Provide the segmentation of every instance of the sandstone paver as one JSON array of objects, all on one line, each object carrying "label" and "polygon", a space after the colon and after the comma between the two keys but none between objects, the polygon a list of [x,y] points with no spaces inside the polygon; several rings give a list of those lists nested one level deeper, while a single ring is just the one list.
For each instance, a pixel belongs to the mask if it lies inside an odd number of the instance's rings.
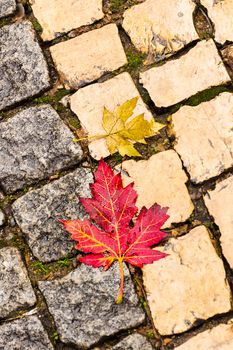
[{"label": "sandstone paver", "polygon": [[47,65],[41,49],[36,39],[35,32],[30,21],[21,21],[10,25],[4,26],[0,29],[0,100],[0,110],[5,108],[34,95],[49,87],[50,85],[50,80]]},{"label": "sandstone paver", "polygon": [[102,11],[102,0],[75,0],[66,0],[65,5],[63,0],[30,0],[32,7],[33,13],[40,23],[43,29],[42,36],[43,40],[51,40],[71,30],[82,26],[91,24],[96,21],[102,18],[104,15]]},{"label": "sandstone paver", "polygon": [[233,165],[233,120],[232,116],[233,104],[233,94],[227,92],[221,94],[210,101],[202,103],[195,107],[185,106],[172,116],[172,121],[176,137],[176,142],[175,149],[180,155],[186,168],[190,175],[193,182],[198,183],[220,174],[226,169]]},{"label": "sandstone paver", "polygon": [[199,39],[194,27],[192,16],[195,6],[195,4],[190,0],[180,0],[176,1],[168,0],[148,0],[140,4],[132,7],[125,12],[124,15],[123,27],[130,37],[137,49],[143,52],[153,54],[158,58],[162,58],[167,54],[172,54],[194,40]]},{"label": "sandstone paver", "polygon": [[213,246],[207,230],[204,226],[200,226],[193,229],[186,235],[177,239],[172,238],[164,247],[155,248],[170,255],[162,259],[151,265],[146,265],[143,269],[143,274],[144,284],[147,292],[148,300],[155,326],[162,335],[174,334],[183,332],[191,328],[197,320],[205,320],[217,314],[228,312],[231,308],[230,298],[231,298],[229,286],[227,282],[224,267]]},{"label": "sandstone paver", "polygon": [[39,189],[31,191],[14,202],[13,207],[13,214],[18,224],[27,237],[28,243],[34,255],[40,260],[45,262],[59,259],[67,255],[71,250],[75,242],[71,240],[69,235],[58,221],[60,219],[74,219],[83,218],[85,213],[78,197],[86,197],[90,196],[89,187],[89,183],[92,182],[92,174],[90,170],[80,167],[80,168],[56,181],[46,185]]},{"label": "sandstone paver", "polygon": [[114,24],[109,24],[98,29],[92,30],[72,39],[55,45],[50,48],[52,56],[62,81],[66,87],[76,89],[88,83],[97,79],[107,72],[115,70],[127,63],[127,59],[118,33],[118,27]]},{"label": "sandstone paver", "polygon": [[208,191],[207,195],[204,197],[205,203],[208,209],[210,214],[214,217],[215,222],[219,227],[221,234],[220,240],[221,242],[223,253],[232,268],[233,268],[233,257],[232,253],[233,249],[233,203],[233,176],[232,176],[218,183],[213,191]]},{"label": "sandstone paver", "polygon": [[3,350],[52,350],[54,349],[38,317],[36,316],[31,316],[29,317],[24,317],[9,323],[2,324],[0,327],[0,349]]},{"label": "sandstone paver", "polygon": [[5,122],[0,123],[0,183],[7,192],[11,192],[44,178],[58,171],[78,163],[81,158],[83,153],[79,144],[73,142],[74,136],[67,126],[62,121],[56,111],[49,105],[43,105],[41,106],[28,108],[20,112]]},{"label": "sandstone paver", "polygon": [[233,325],[230,321],[229,324],[221,324],[217,326],[196,335],[183,344],[175,348],[175,350],[204,350],[202,349],[209,350],[232,350],[233,346]]},{"label": "sandstone paver", "polygon": [[190,97],[203,90],[229,82],[230,78],[215,45],[213,40],[204,40],[197,43],[197,45],[178,59],[169,61],[161,66],[155,67],[141,73],[140,77],[144,87],[149,93],[156,106],[161,107],[167,107]]},{"label": "sandstone paver", "polygon": [[4,17],[5,16],[11,15],[16,9],[16,1],[14,0],[0,0],[0,18]]},{"label": "sandstone paver", "polygon": [[111,350],[153,350],[152,346],[151,345],[147,339],[143,336],[137,333],[135,333],[125,338],[114,346]]},{"label": "sandstone paver", "polygon": [[144,313],[138,305],[137,297],[127,268],[125,267],[126,276],[123,302],[118,305],[116,304],[119,282],[119,273],[117,263],[107,271],[90,267],[83,264],[63,278],[59,280],[39,282],[39,287],[45,297],[49,309],[54,318],[61,340],[65,343],[74,343],[82,349],[86,349],[98,341],[105,336],[113,335],[121,330],[137,326],[143,322],[145,317]]},{"label": "sandstone paver", "polygon": [[26,269],[19,253],[17,249],[10,247],[0,249],[0,312],[0,318],[8,316],[11,312],[16,311],[21,308],[25,308],[31,306],[36,303],[36,298],[29,279],[27,273]]},{"label": "sandstone paver", "polygon": [[[168,213],[170,217],[165,224],[167,228],[173,223],[178,223],[186,220],[191,214],[194,208],[187,189],[185,185],[188,179],[185,173],[182,169],[182,164],[176,152],[172,150],[158,153],[147,160],[143,160],[139,161],[129,160],[122,163],[124,185],[134,181],[135,186],[134,187],[138,194],[137,206],[140,208],[145,205],[148,208],[156,202],[162,206],[169,207]],[[125,176],[125,172],[130,176]]]},{"label": "sandstone paver", "polygon": [[[84,129],[89,136],[105,134],[102,124],[103,112],[104,106],[113,111],[117,106],[123,104],[125,101],[140,95],[132,79],[128,73],[122,73],[113,78],[101,83],[92,84],[79,90],[71,96],[70,101],[71,109],[78,117]],[[89,143],[89,149],[92,156],[96,159],[104,158],[110,154],[108,150],[104,139],[96,140]],[[147,109],[140,96],[133,115],[135,116],[145,112],[145,118],[149,120],[154,117]]]}]

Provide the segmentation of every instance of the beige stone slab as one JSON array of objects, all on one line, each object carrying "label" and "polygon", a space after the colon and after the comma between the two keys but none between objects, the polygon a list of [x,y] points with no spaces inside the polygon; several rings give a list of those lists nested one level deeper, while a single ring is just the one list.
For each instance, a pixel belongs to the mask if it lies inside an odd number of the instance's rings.
[{"label": "beige stone slab", "polygon": [[233,319],[227,324],[221,324],[217,326],[196,335],[183,344],[175,348],[175,350],[233,350]]},{"label": "beige stone slab", "polygon": [[196,107],[184,106],[172,116],[172,121],[176,137],[176,142],[175,149],[180,155],[186,168],[190,175],[193,182],[198,183],[218,175],[233,165],[233,94],[225,92],[210,101],[202,103]]},{"label": "beige stone slab", "polygon": [[154,323],[160,334],[165,335],[180,333],[192,328],[196,320],[205,320],[215,315],[227,312],[231,309],[230,297],[231,297],[229,285],[226,280],[226,276],[223,264],[221,260],[218,256],[211,242],[207,229],[203,225],[193,229],[187,234],[177,239],[171,238],[164,247],[159,247],[160,251],[166,252],[169,256],[143,268],[143,279],[147,294],[149,305]]},{"label": "beige stone slab", "polygon": [[104,73],[115,70],[127,63],[127,59],[119,36],[117,26],[114,24],[109,24],[97,29],[90,31],[72,39],[55,45],[50,48],[51,54],[60,76],[61,80],[66,87],[76,89],[102,76]]},{"label": "beige stone slab", "polygon": [[219,55],[213,40],[203,41],[200,42],[187,53],[177,59],[169,61],[161,66],[152,68],[140,74],[141,81],[149,93],[156,106],[161,107],[167,107],[190,97],[203,90],[229,82],[230,78]]},{"label": "beige stone slab", "polygon": [[[147,160],[136,161],[132,160],[126,161],[122,163],[124,184],[126,185],[133,181],[135,184],[135,188],[138,194],[137,206],[140,208],[145,205],[148,208],[156,202],[164,207],[169,207],[168,213],[170,217],[164,226],[169,227],[173,223],[183,222],[190,216],[194,208],[186,187],[185,184],[188,179],[185,173],[182,169],[182,164],[176,152],[172,150],[167,151],[158,153]],[[129,176],[124,175],[125,171]]]},{"label": "beige stone slab", "polygon": [[146,53],[153,54],[158,58],[160,58],[167,54],[171,54],[180,49],[192,41],[198,39],[198,36],[194,28],[192,16],[195,6],[195,4],[190,0],[162,0],[148,0],[140,4],[132,7],[124,13],[123,27],[129,35],[133,43],[136,47],[139,50]]},{"label": "beige stone slab", "polygon": [[205,6],[208,11],[208,15],[213,23],[214,23],[215,35],[215,40],[223,45],[227,40],[232,42],[233,38],[233,0],[201,0],[202,5]]},{"label": "beige stone slab", "polygon": [[[131,77],[128,73],[123,73],[102,83],[98,83],[90,85],[79,90],[71,96],[70,101],[71,109],[78,117],[81,122],[81,124],[88,136],[95,135],[106,134],[102,126],[103,109],[105,105],[110,110],[114,110],[117,106],[123,104],[125,101],[140,95]],[[108,150],[104,139],[99,139],[89,143],[89,149],[93,158],[98,159],[106,157],[110,154]],[[145,117],[148,121],[152,118],[152,114],[147,109],[140,96],[133,115],[134,116],[145,112]]]},{"label": "beige stone slab", "polygon": [[233,176],[230,177],[218,183],[213,191],[208,191],[208,194],[204,197],[205,203],[208,209],[210,214],[214,217],[215,222],[219,227],[221,234],[220,239],[223,253],[232,268],[233,268]]},{"label": "beige stone slab", "polygon": [[102,11],[102,0],[43,0],[30,0],[30,1],[34,15],[39,22],[43,30],[41,36],[43,40],[51,40],[71,30],[82,26],[91,24],[96,21],[102,18],[104,15]]}]

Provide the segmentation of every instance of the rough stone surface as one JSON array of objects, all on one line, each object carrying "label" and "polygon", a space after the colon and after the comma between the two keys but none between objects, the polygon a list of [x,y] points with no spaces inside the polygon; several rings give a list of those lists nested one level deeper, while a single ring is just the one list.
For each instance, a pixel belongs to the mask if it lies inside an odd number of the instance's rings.
[{"label": "rough stone surface", "polygon": [[41,49],[36,39],[35,32],[31,23],[27,21],[17,22],[7,26],[3,26],[0,30],[0,45],[1,49],[0,54],[0,110],[34,95],[49,87],[50,81],[47,65]]},{"label": "rough stone surface", "polygon": [[233,39],[233,20],[232,22],[233,14],[233,0],[201,0],[202,5],[205,6],[208,11],[208,15],[213,23],[214,23],[215,33],[215,40],[220,43],[223,44],[227,41],[232,41]]},{"label": "rough stone surface", "polygon": [[202,349],[209,350],[232,350],[233,346],[233,323],[232,321],[227,324],[221,324],[209,330],[203,331],[205,332],[200,333],[193,337],[183,344],[175,348],[175,350],[204,350]]},{"label": "rough stone surface", "polygon": [[127,337],[114,346],[111,350],[153,350],[152,346],[151,345],[147,339],[143,336],[139,334],[135,333]]},{"label": "rough stone surface", "polygon": [[135,327],[144,321],[145,316],[143,311],[138,305],[137,297],[127,268],[125,266],[125,284],[123,300],[121,304],[117,305],[116,302],[119,284],[119,266],[116,264],[107,271],[90,267],[83,264],[63,278],[59,280],[39,282],[39,287],[44,295],[50,311],[54,318],[61,340],[65,343],[74,343],[82,349],[86,349],[98,341],[103,337],[112,335],[121,330],[127,329],[131,327]]},{"label": "rough stone surface", "polygon": [[209,236],[207,229],[203,225],[193,229],[186,235],[177,239],[170,239],[168,243],[163,247],[159,247],[160,251],[166,252],[169,256],[143,268],[143,274],[144,284],[147,292],[148,300],[155,326],[161,335],[166,335],[184,332],[192,327],[197,320],[205,320],[217,314],[227,312],[231,309],[230,296],[230,289],[226,279],[223,263],[216,253]]},{"label": "rough stone surface", "polygon": [[232,253],[233,249],[233,176],[232,176],[218,183],[213,191],[208,191],[208,194],[204,197],[205,203],[208,209],[210,214],[214,217],[215,222],[219,227],[221,234],[220,240],[221,242],[223,253],[232,268],[233,268],[233,257]]},{"label": "rough stone surface", "polygon": [[180,0],[176,1],[168,0],[147,0],[141,4],[134,6],[126,11],[124,15],[123,27],[129,35],[133,43],[136,47],[140,51],[154,55],[158,58],[163,58],[166,54],[170,54],[182,48],[192,41],[198,39],[198,36],[194,28],[192,16],[195,6],[195,4],[190,0]]},{"label": "rough stone surface", "polygon": [[53,347],[49,340],[48,336],[43,327],[38,317],[36,316],[31,316],[19,319],[13,322],[7,323],[0,326],[0,349],[3,350],[53,350]]},{"label": "rough stone surface", "polygon": [[0,18],[4,17],[5,16],[11,15],[16,9],[16,1],[14,0],[0,0]]},{"label": "rough stone surface", "polygon": [[51,40],[61,35],[61,34],[84,25],[88,25],[102,18],[104,15],[102,11],[102,0],[75,0],[66,0],[64,7],[64,0],[49,0],[49,2],[46,0],[29,0],[32,5],[33,13],[40,23],[43,29],[42,36],[43,40]]},{"label": "rough stone surface", "polygon": [[29,245],[34,255],[41,261],[47,261],[56,260],[65,256],[69,253],[74,245],[74,242],[70,240],[70,235],[64,230],[62,225],[58,221],[58,219],[70,219],[83,218],[84,212],[78,198],[81,197],[87,197],[90,195],[89,188],[89,183],[93,181],[91,171],[80,167],[79,169],[45,186],[40,189],[31,191],[14,202],[13,207],[14,216],[19,226],[26,235]]},{"label": "rough stone surface", "polygon": [[[137,206],[140,208],[145,205],[148,208],[156,202],[162,206],[169,207],[168,214],[171,216],[165,224],[167,227],[174,223],[185,221],[191,214],[194,208],[190,198],[185,184],[188,179],[185,173],[182,169],[182,164],[176,152],[172,150],[158,153],[147,160],[138,161],[130,160],[122,163],[123,177],[125,185],[133,181],[135,185],[134,187],[138,194]],[[125,171],[129,176],[129,177],[125,175]]]},{"label": "rough stone surface", "polygon": [[127,59],[120,39],[118,34],[118,30],[116,24],[109,24],[101,28],[90,31],[70,40],[55,45],[50,48],[53,59],[60,74],[61,81],[68,87],[76,89],[100,77],[105,73],[117,69],[127,63]]},{"label": "rough stone surface", "polygon": [[0,249],[0,318],[8,316],[11,312],[16,311],[19,309],[31,306],[36,303],[36,298],[29,279],[27,274],[26,269],[22,261],[20,254],[16,248],[10,248],[9,247]]},{"label": "rough stone surface", "polygon": [[[132,79],[128,73],[123,73],[113,78],[102,83],[98,83],[90,85],[81,89],[71,96],[70,102],[72,110],[78,117],[81,122],[82,126],[88,135],[93,135],[106,134],[102,126],[103,110],[104,106],[113,111],[117,106],[122,104],[127,100],[140,95]],[[89,147],[91,155],[96,159],[107,156],[110,154],[108,150],[104,139],[101,139],[90,142]],[[148,111],[140,96],[137,105],[135,109],[134,116],[145,112],[145,117],[148,121],[152,118],[152,114]]]},{"label": "rough stone surface", "polygon": [[4,224],[5,220],[5,216],[4,212],[0,209],[0,226],[2,226]]},{"label": "rough stone surface", "polygon": [[72,141],[74,136],[68,128],[62,121],[54,109],[49,104],[37,107],[32,107],[24,110],[5,122],[0,123],[0,183],[8,193],[23,187],[36,181],[44,178],[62,169],[75,164],[82,158],[82,151],[80,145]]},{"label": "rough stone surface", "polygon": [[233,93],[223,93],[208,102],[204,102],[195,107],[185,106],[172,116],[172,120],[176,137],[176,141],[175,150],[181,155],[184,165],[189,173],[193,182],[198,183],[218,175],[233,165],[233,120],[232,116],[233,106]]},{"label": "rough stone surface", "polygon": [[142,84],[148,91],[156,106],[161,107],[168,107],[192,96],[199,92],[208,88],[229,82],[230,78],[219,55],[213,40],[203,40],[188,52],[178,59],[169,61],[162,66],[151,68],[140,75]]}]

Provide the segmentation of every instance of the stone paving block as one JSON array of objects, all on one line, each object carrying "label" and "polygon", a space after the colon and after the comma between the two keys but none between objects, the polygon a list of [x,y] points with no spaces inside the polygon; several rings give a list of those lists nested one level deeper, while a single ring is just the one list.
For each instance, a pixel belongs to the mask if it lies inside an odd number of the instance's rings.
[{"label": "stone paving block", "polygon": [[20,255],[17,249],[10,247],[0,249],[0,314],[0,318],[3,318],[7,316],[12,312],[22,308],[25,308],[31,306],[36,303],[36,298],[29,279],[27,273],[27,272]]},{"label": "stone paving block", "polygon": [[82,349],[86,349],[106,336],[110,336],[122,330],[137,326],[143,322],[145,318],[145,314],[139,306],[138,301],[128,269],[125,266],[125,286],[122,304],[116,304],[119,284],[119,268],[116,263],[107,271],[105,271],[82,264],[82,265],[60,280],[48,281],[40,281],[39,284],[40,291],[44,294],[49,310],[54,318],[61,340],[65,343],[70,343],[75,344]]},{"label": "stone paving block", "polygon": [[54,349],[38,317],[36,316],[31,316],[29,317],[24,317],[12,322],[3,324],[0,327],[0,349],[3,350],[52,350]]},{"label": "stone paving block", "polygon": [[66,0],[64,5],[64,0],[30,0],[30,1],[34,15],[37,19],[42,27],[43,31],[41,35],[43,40],[51,40],[71,30],[82,26],[91,24],[96,21],[102,18],[104,15],[102,11],[102,0],[75,0]]},{"label": "stone paving block", "polygon": [[[113,111],[117,106],[122,104],[129,99],[130,99],[140,95],[131,77],[128,73],[123,73],[102,83],[98,83],[90,85],[79,90],[71,96],[70,102],[71,108],[78,117],[81,122],[82,126],[88,135],[94,135],[105,134],[102,124],[103,112],[104,106]],[[104,158],[110,154],[108,150],[104,139],[96,140],[89,143],[89,149],[92,156],[96,159]],[[147,109],[140,96],[137,105],[135,109],[134,116],[145,112],[145,118],[149,120],[154,117]]]},{"label": "stone paving block", "polygon": [[219,227],[221,234],[220,239],[223,253],[231,267],[233,268],[233,214],[233,176],[232,176],[218,183],[213,191],[208,191],[207,195],[203,198],[208,209],[210,214],[214,217],[215,222]]},{"label": "stone paving block", "polygon": [[117,69],[127,63],[127,59],[119,36],[117,26],[114,24],[110,24],[104,26],[101,28],[90,31],[72,39],[55,45],[50,48],[51,54],[60,76],[61,80],[66,87],[76,89],[92,81],[97,79],[106,73]]},{"label": "stone paving block", "polygon": [[16,9],[16,1],[14,0],[0,0],[0,18],[4,17],[5,16],[11,15]]},{"label": "stone paving block", "polygon": [[215,45],[213,40],[204,40],[197,43],[197,45],[181,57],[177,59],[169,61],[161,66],[152,68],[140,74],[141,81],[145,89],[147,89],[152,99],[157,107],[167,107],[182,101],[203,90],[229,82],[230,78]]},{"label": "stone paving block", "polygon": [[82,157],[82,151],[80,145],[73,142],[74,135],[64,123],[54,109],[49,105],[42,105],[44,106],[32,107],[24,110],[20,112],[13,117],[4,122],[0,123],[0,183],[7,192],[12,192],[25,186],[42,179],[62,169],[76,164]]},{"label": "stone paving block", "polygon": [[30,247],[34,255],[40,260],[45,262],[59,259],[70,253],[75,242],[70,239],[70,235],[65,231],[62,224],[57,221],[60,219],[75,219],[84,217],[84,210],[78,198],[90,196],[89,183],[92,182],[92,175],[90,169],[80,168],[56,181],[46,185],[39,189],[31,191],[14,202],[12,207],[14,216],[19,226],[26,236]]},{"label": "stone paving block", "polygon": [[151,345],[147,339],[143,336],[137,333],[135,333],[125,338],[114,346],[114,347],[111,348],[111,350],[153,350],[152,346]]},{"label": "stone paving block", "polygon": [[220,174],[226,169],[233,165],[233,120],[232,116],[233,106],[233,93],[223,93],[210,101],[202,103],[196,107],[184,106],[172,116],[172,121],[176,137],[176,142],[175,149],[180,155],[186,168],[190,175],[193,182],[198,183]]},{"label": "stone paving block", "polygon": [[166,335],[180,333],[189,329],[198,321],[203,321],[215,315],[227,312],[231,309],[231,298],[230,289],[226,279],[226,275],[222,261],[218,256],[211,242],[207,229],[202,225],[191,230],[188,234],[177,239],[171,238],[164,247],[155,248],[170,255],[165,258],[151,265],[146,265],[143,269],[143,277],[149,304],[155,326],[161,335]]},{"label": "stone paving block", "polygon": [[175,348],[175,350],[229,350],[233,350],[233,325],[230,321],[229,324],[221,324],[217,326],[196,335],[183,344]]},{"label": "stone paving block", "polygon": [[145,205],[148,208],[155,203],[157,203],[165,207],[169,207],[168,213],[170,217],[165,224],[167,228],[173,223],[177,223],[185,221],[191,214],[194,208],[187,189],[185,185],[188,179],[185,173],[182,169],[182,164],[176,152],[172,150],[167,151],[158,153],[147,160],[143,160],[139,161],[129,160],[122,163],[123,177],[124,184],[126,185],[131,182],[134,182],[135,186],[134,187],[138,194],[137,206],[140,208]]},{"label": "stone paving block", "polygon": [[232,19],[233,15],[233,0],[201,0],[201,4],[206,7],[208,11],[208,15],[212,22],[213,22],[215,31],[215,40],[220,43],[223,44],[227,41],[232,41],[233,39],[233,23]]},{"label": "stone paving block", "polygon": [[47,65],[41,49],[36,39],[35,32],[30,21],[21,21],[10,25],[4,26],[0,29],[0,45],[1,49],[0,54],[0,110],[5,108],[34,95],[49,87],[50,85],[50,80]]},{"label": "stone paving block", "polygon": [[179,50],[194,40],[198,39],[198,36],[195,30],[192,15],[196,5],[190,0],[180,0],[176,1],[170,0],[148,0],[140,4],[132,7],[124,13],[123,27],[127,32],[136,48],[140,51],[154,55],[158,58],[162,58],[167,54],[171,54]]}]

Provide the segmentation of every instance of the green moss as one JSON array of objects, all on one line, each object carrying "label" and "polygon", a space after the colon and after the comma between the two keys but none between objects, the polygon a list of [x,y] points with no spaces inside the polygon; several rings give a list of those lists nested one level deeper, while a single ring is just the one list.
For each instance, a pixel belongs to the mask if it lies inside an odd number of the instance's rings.
[{"label": "green moss", "polygon": [[152,329],[151,329],[146,332],[146,336],[149,338],[154,338],[154,333]]},{"label": "green moss", "polygon": [[217,86],[199,93],[196,95],[192,97],[187,100],[186,104],[191,106],[195,106],[201,103],[202,102],[208,101],[212,99],[216,96],[221,93],[229,90],[230,89],[226,86]]},{"label": "green moss", "polygon": [[138,53],[131,51],[133,50],[127,50],[126,53],[128,61],[128,67],[130,70],[135,69],[136,69],[143,64],[143,62],[146,56],[145,54],[137,52]]},{"label": "green moss", "polygon": [[56,343],[59,339],[59,335],[57,331],[56,331],[51,335],[51,339],[53,343]]},{"label": "green moss", "polygon": [[65,259],[61,259],[57,261],[56,260],[56,264],[60,267],[69,267],[71,263],[71,261],[67,258],[63,258]]},{"label": "green moss", "polygon": [[33,25],[33,26],[37,33],[41,34],[43,30],[41,26],[38,21],[34,18],[32,18],[31,21]]},{"label": "green moss", "polygon": [[34,268],[40,270],[38,271],[45,273],[46,275],[49,271],[48,267],[45,265],[40,261],[35,261],[37,262],[32,263],[32,265]]},{"label": "green moss", "polygon": [[68,121],[71,127],[73,127],[74,129],[78,129],[82,126],[81,125],[78,119],[74,117],[72,117],[68,119]]},{"label": "green moss", "polygon": [[125,1],[123,0],[111,0],[111,5],[110,7],[112,12],[116,12],[120,11]]},{"label": "green moss", "polygon": [[60,101],[63,97],[71,93],[69,92],[71,91],[64,89],[58,89],[55,93],[54,95],[44,95],[40,97],[35,98],[34,97],[33,102],[38,104],[47,103],[56,103]]},{"label": "green moss", "polygon": [[10,21],[6,18],[4,18],[0,20],[0,28],[3,27],[3,26],[8,24],[9,22]]}]

